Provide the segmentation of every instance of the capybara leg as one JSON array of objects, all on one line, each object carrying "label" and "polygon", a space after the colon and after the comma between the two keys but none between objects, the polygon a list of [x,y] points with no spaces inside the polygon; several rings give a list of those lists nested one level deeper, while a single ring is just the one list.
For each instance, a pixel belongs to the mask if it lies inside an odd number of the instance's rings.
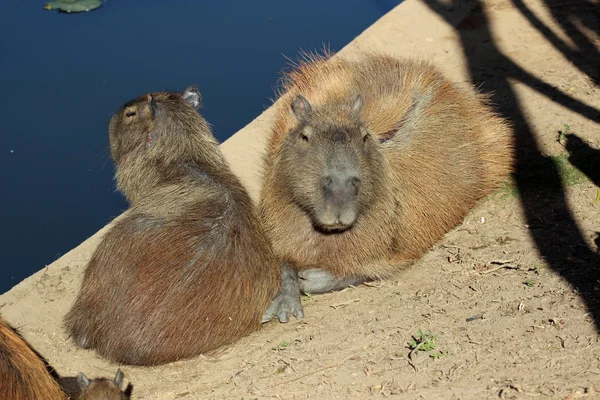
[{"label": "capybara leg", "polygon": [[76,315],[75,316],[70,313],[67,317],[65,321],[65,327],[69,335],[78,346],[82,348],[87,349],[93,347],[93,344],[88,333],[90,329],[89,322],[83,317]]},{"label": "capybara leg", "polygon": [[298,279],[298,273],[294,267],[284,262],[281,267],[281,280],[280,289],[276,296],[263,315],[261,323],[270,321],[273,317],[277,317],[281,323],[288,322],[290,313],[298,319],[302,319],[304,315],[300,297],[300,291]]},{"label": "capybara leg", "polygon": [[336,277],[324,269],[315,268],[301,271],[298,273],[301,293],[321,293],[343,289],[351,285],[357,285],[362,283],[365,279],[355,278],[340,278]]},{"label": "capybara leg", "polygon": [[92,347],[92,345],[91,341],[86,333],[76,332],[72,334],[72,337],[76,344],[80,347],[86,349],[88,349]]}]

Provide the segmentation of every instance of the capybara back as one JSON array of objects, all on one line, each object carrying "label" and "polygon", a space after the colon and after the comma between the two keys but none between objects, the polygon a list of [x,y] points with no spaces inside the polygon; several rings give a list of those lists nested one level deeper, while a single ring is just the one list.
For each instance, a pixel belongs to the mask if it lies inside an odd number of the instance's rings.
[{"label": "capybara back", "polygon": [[109,125],[111,153],[117,167],[117,185],[130,201],[131,209],[107,233],[87,266],[79,295],[65,320],[67,330],[81,346],[95,349],[102,355],[119,363],[145,365],[160,364],[197,355],[229,343],[259,328],[262,313],[279,288],[279,267],[250,198],[238,179],[232,174],[206,122],[197,112],[201,94],[192,87],[181,93],[151,93],[126,104],[117,111]]}]

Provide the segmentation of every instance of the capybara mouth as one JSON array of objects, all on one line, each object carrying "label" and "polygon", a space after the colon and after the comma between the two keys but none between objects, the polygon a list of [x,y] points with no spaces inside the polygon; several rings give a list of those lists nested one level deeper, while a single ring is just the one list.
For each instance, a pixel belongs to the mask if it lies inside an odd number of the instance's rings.
[{"label": "capybara mouth", "polygon": [[357,212],[353,209],[347,209],[340,210],[334,207],[328,207],[322,212],[315,212],[311,217],[314,229],[325,234],[338,234],[347,231],[353,227],[358,219]]},{"label": "capybara mouth", "polygon": [[325,234],[338,234],[347,231],[353,227],[353,223],[349,224],[345,224],[340,222],[335,222],[337,223],[327,224],[319,223],[314,225],[315,230]]}]

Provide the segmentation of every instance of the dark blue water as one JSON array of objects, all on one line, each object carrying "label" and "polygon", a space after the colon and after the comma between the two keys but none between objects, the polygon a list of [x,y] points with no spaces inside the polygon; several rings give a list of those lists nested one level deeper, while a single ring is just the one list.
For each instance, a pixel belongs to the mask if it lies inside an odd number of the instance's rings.
[{"label": "dark blue water", "polygon": [[284,56],[295,58],[299,49],[314,50],[328,44],[337,51],[402,0],[398,0],[206,1],[179,0],[109,1],[100,9],[84,14],[69,15],[43,10],[43,0],[4,0],[0,14],[0,187],[1,193],[0,294],[85,240],[128,206],[114,189],[112,163],[109,158],[106,127],[110,116],[124,101],[149,91],[181,90],[192,84],[197,84],[203,95],[203,114],[212,125],[218,139],[222,142],[268,107],[280,72],[288,64]]}]

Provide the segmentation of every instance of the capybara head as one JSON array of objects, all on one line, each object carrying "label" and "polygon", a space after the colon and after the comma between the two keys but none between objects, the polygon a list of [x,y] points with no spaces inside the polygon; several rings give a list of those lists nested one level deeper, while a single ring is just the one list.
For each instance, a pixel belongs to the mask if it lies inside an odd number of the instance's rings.
[{"label": "capybara head", "polygon": [[381,186],[382,158],[378,143],[372,136],[359,116],[362,103],[361,97],[357,96],[347,104],[330,105],[313,108],[306,98],[300,95],[292,102],[291,109],[297,120],[296,126],[289,134],[282,145],[278,168],[278,184],[287,185],[286,192],[291,193],[293,202],[309,215],[315,228],[322,231],[334,233],[350,229],[372,201]]},{"label": "capybara head", "polygon": [[196,86],[190,86],[183,93],[169,92],[156,92],[143,95],[123,105],[112,117],[109,124],[109,136],[111,155],[117,168],[116,172],[117,188],[133,203],[150,194],[156,188],[173,183],[177,179],[184,179],[186,163],[222,164],[222,157],[218,151],[218,144],[212,133],[208,124],[196,110],[200,105],[201,96]]},{"label": "capybara head", "polygon": [[123,105],[112,117],[109,124],[109,136],[111,156],[118,168],[124,158],[130,155],[148,158],[158,158],[164,161],[165,155],[169,153],[171,158],[176,159],[181,153],[195,147],[183,145],[193,139],[188,137],[190,132],[197,133],[205,130],[190,129],[190,122],[197,122],[206,127],[209,133],[207,124],[197,111],[200,105],[201,95],[196,86],[191,86],[182,93],[162,92],[150,93],[141,96]]},{"label": "capybara head", "polygon": [[132,386],[130,383],[124,391],[121,389],[124,375],[122,371],[118,368],[115,378],[111,380],[104,378],[100,378],[92,380],[88,379],[82,372],[77,377],[77,382],[81,391],[79,399],[84,400],[126,400],[130,399]]}]

